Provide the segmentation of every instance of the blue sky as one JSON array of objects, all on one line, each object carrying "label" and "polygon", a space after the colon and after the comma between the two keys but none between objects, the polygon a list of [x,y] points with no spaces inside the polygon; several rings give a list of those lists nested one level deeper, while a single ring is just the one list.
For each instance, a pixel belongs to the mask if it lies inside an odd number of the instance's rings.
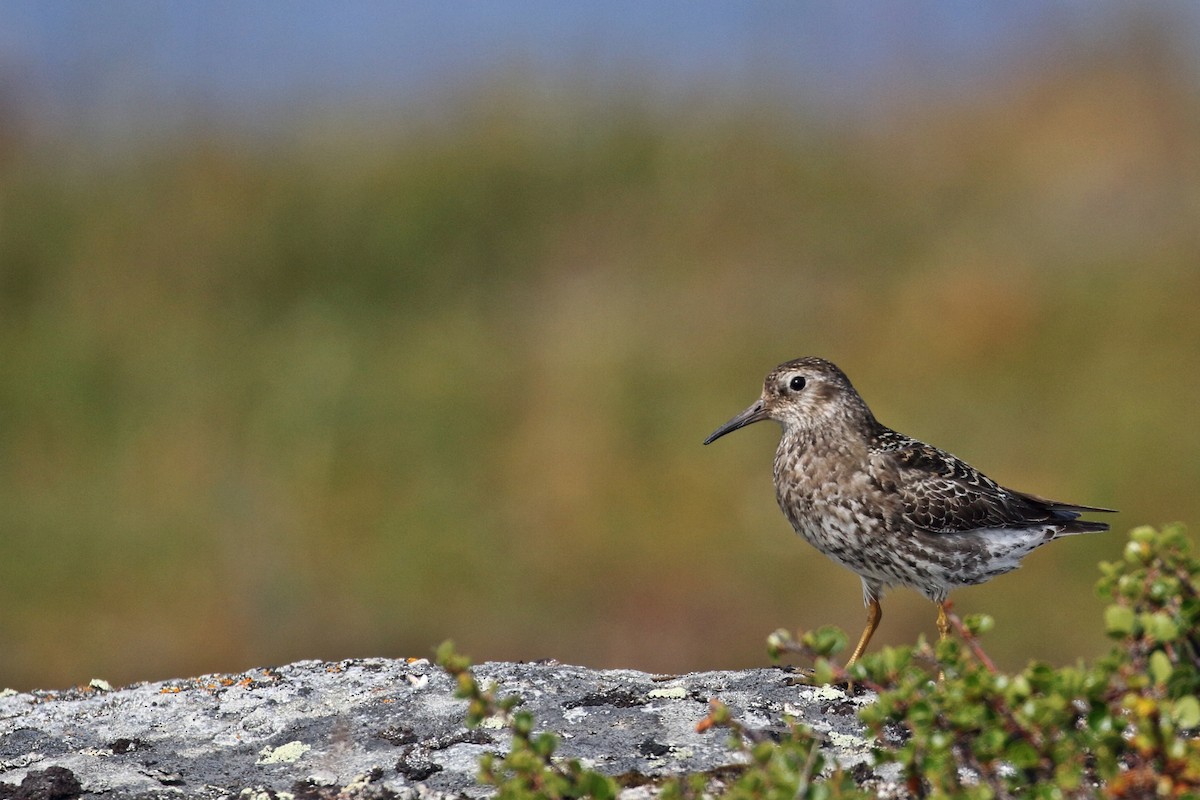
[{"label": "blue sky", "polygon": [[[950,91],[1068,42],[1086,42],[1111,32],[1125,7],[1114,1],[910,2],[650,2],[631,0],[596,2],[314,2],[310,0],[159,0],[11,0],[0,5],[0,78],[39,114],[87,125],[150,118],[181,109],[234,119],[263,113],[366,102],[401,107],[508,72],[554,83],[580,82],[596,86],[636,84],[649,90],[753,89],[820,104],[868,104],[899,82]],[[1139,7],[1169,14],[1183,41],[1195,41],[1200,4],[1181,2],[1139,3]]]}]

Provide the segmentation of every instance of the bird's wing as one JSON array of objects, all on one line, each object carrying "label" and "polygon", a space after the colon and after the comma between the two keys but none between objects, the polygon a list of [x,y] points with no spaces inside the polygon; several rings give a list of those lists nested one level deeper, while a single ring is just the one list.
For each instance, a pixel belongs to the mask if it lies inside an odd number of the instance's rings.
[{"label": "bird's wing", "polygon": [[935,533],[949,533],[991,528],[1010,528],[1049,524],[1064,526],[1062,533],[1107,529],[1102,523],[1073,522],[1082,512],[1107,510],[1055,502],[1004,488],[962,460],[944,451],[887,429],[876,436],[870,458],[872,476],[881,488],[899,498],[897,513],[908,526]]}]

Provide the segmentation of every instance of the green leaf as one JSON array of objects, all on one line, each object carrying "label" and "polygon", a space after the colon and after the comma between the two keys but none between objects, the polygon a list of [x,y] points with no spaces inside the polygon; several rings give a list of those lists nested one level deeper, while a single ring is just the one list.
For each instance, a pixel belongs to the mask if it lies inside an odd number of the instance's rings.
[{"label": "green leaf", "polygon": [[1110,709],[1106,706],[1097,706],[1090,711],[1087,718],[1087,724],[1093,733],[1100,734],[1106,734],[1112,731],[1116,728]]},{"label": "green leaf", "polygon": [[790,633],[785,629],[778,629],[768,636],[767,642],[769,658],[773,661],[778,661],[786,651],[795,645],[794,641]]},{"label": "green leaf", "polygon": [[533,728],[533,716],[528,712],[523,711],[515,713],[511,725],[514,735],[523,738],[528,739],[532,732]]},{"label": "green leaf", "polygon": [[558,739],[555,735],[548,733],[541,733],[532,740],[532,745],[535,753],[544,759],[549,759],[558,747]]},{"label": "green leaf", "polygon": [[1139,576],[1125,574],[1118,579],[1117,586],[1117,591],[1120,596],[1130,600],[1135,600],[1141,597],[1143,590],[1143,579]]},{"label": "green leaf", "polygon": [[1129,541],[1124,548],[1124,557],[1127,562],[1132,565],[1143,564],[1149,561],[1152,553],[1151,549],[1148,543],[1135,541]]},{"label": "green leaf", "polygon": [[1019,769],[1031,769],[1038,766],[1040,762],[1040,756],[1037,751],[1030,743],[1023,741],[1018,741],[1009,747],[1006,754],[1008,759],[1013,765]]},{"label": "green leaf", "polygon": [[1055,782],[1060,789],[1073,790],[1077,789],[1081,785],[1082,779],[1082,760],[1075,760],[1056,765],[1055,770]]},{"label": "green leaf", "polygon": [[1188,695],[1175,701],[1171,711],[1171,717],[1180,729],[1192,729],[1200,727],[1200,702],[1195,695]]},{"label": "green leaf", "polygon": [[818,658],[814,663],[814,669],[811,680],[815,685],[825,685],[832,684],[835,679],[835,673],[832,664],[825,658]]},{"label": "green leaf", "polygon": [[1156,650],[1151,654],[1149,662],[1150,673],[1156,684],[1163,685],[1168,681],[1173,671],[1173,667],[1169,658],[1166,653],[1160,650]]},{"label": "green leaf", "polygon": [[972,743],[972,747],[977,757],[989,762],[999,754],[1006,743],[1007,737],[1004,731],[997,727],[990,727],[982,730]]},{"label": "green leaf", "polygon": [[1162,603],[1179,592],[1179,581],[1170,576],[1165,576],[1157,579],[1151,584],[1149,595],[1151,599],[1158,603]]},{"label": "green leaf", "polygon": [[1130,531],[1129,538],[1135,542],[1146,544],[1152,544],[1158,537],[1158,533],[1152,526],[1140,526]]},{"label": "green leaf", "polygon": [[455,654],[455,646],[453,640],[448,639],[442,642],[436,649],[435,660],[437,664],[444,664],[452,658]]},{"label": "green leaf", "polygon": [[804,633],[801,639],[802,643],[809,648],[818,656],[830,656],[844,649],[848,642],[848,635],[839,628],[832,626],[824,626],[815,630]]},{"label": "green leaf", "polygon": [[966,616],[963,620],[964,625],[969,632],[975,636],[979,636],[989,633],[994,627],[994,618],[989,615],[983,614],[974,614]]},{"label": "green leaf", "polygon": [[1135,615],[1132,609],[1125,606],[1110,605],[1104,612],[1104,618],[1106,630],[1109,635],[1115,637],[1122,637],[1130,634],[1133,630],[1135,622]]},{"label": "green leaf", "polygon": [[1142,621],[1147,635],[1154,640],[1161,642],[1167,642],[1175,640],[1179,634],[1179,629],[1176,623],[1167,613],[1159,613],[1144,615]]}]

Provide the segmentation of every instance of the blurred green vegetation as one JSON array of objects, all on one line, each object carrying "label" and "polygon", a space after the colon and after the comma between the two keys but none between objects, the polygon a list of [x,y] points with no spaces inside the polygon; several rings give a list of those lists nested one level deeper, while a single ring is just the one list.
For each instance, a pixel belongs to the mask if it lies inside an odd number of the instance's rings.
[{"label": "blurred green vegetation", "polygon": [[[0,136],[0,685],[55,687],[99,676],[121,682],[321,657],[429,655],[430,645],[451,636],[483,660],[539,658],[665,671],[763,664],[765,634],[778,627],[861,626],[859,581],[800,542],[775,507],[770,472],[776,432],[761,425],[706,449],[699,441],[756,396],[767,369],[802,353],[830,357],[846,370],[882,422],[956,453],[1010,486],[1065,500],[1121,508],[1114,527],[1200,518],[1200,103],[1194,82],[1173,64],[1130,50],[1006,76],[969,98],[898,97],[891,112],[831,122],[750,98],[660,105],[633,97],[539,97],[510,86],[475,94],[431,120],[301,125],[271,141],[206,131],[105,150],[72,140]],[[955,596],[959,613],[986,611],[1000,622],[990,648],[1002,666],[1096,655],[1105,647],[1091,586],[1096,562],[1120,554],[1120,535],[1064,540],[1033,555],[1022,571]],[[934,608],[912,592],[889,594],[877,644],[908,643],[933,630]]]}]

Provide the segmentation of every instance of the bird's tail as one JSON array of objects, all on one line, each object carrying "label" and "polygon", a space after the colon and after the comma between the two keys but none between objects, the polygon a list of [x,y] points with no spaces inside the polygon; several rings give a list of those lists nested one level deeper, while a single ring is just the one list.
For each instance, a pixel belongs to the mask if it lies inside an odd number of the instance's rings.
[{"label": "bird's tail", "polygon": [[1063,524],[1057,535],[1060,536],[1107,531],[1111,528],[1108,523],[1077,519],[1084,513],[1090,512],[1097,513],[1116,513],[1116,509],[1075,504],[1052,500],[1026,493],[1019,493],[1025,498],[1031,502],[1044,507],[1054,519],[1059,521]]},{"label": "bird's tail", "polygon": [[1107,523],[1084,520],[1072,520],[1062,527],[1058,534],[1060,536],[1107,531],[1111,526]]}]

